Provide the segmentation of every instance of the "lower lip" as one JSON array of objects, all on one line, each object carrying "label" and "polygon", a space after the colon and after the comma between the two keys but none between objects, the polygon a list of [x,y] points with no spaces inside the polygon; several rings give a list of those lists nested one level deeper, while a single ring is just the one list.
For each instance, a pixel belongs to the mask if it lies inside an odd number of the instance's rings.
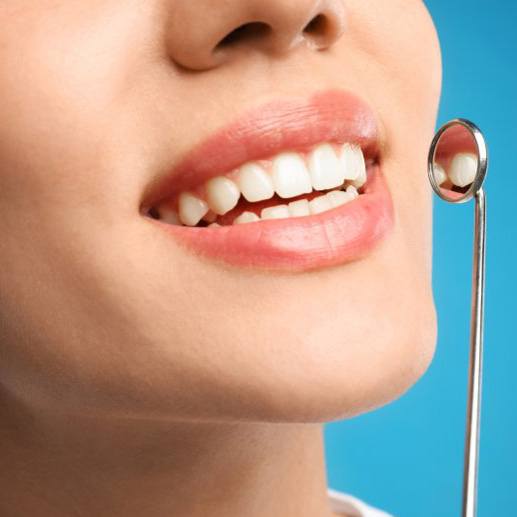
[{"label": "lower lip", "polygon": [[189,227],[166,224],[156,220],[152,220],[174,238],[177,243],[196,255],[238,267],[297,272],[313,270],[351,262],[364,257],[387,235],[393,226],[393,206],[386,182],[379,167],[374,167],[369,173],[368,183],[364,186],[364,193],[349,203],[316,215],[281,219],[274,219],[221,227]]}]

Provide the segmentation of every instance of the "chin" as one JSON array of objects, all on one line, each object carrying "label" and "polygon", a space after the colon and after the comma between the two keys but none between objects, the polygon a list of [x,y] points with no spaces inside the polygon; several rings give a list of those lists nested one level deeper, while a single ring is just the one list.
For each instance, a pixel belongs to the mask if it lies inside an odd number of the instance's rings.
[{"label": "chin", "polygon": [[275,307],[282,307],[282,313],[275,318],[263,308],[264,322],[260,341],[242,343],[246,352],[253,351],[253,365],[239,393],[249,393],[249,419],[289,422],[327,422],[352,417],[387,404],[405,393],[425,373],[433,358],[436,346],[437,326],[430,271],[426,250],[422,250],[422,259],[416,260],[412,251],[395,238],[366,260],[300,280],[295,284],[281,284],[275,296]]},{"label": "chin", "polygon": [[293,423],[321,423],[350,418],[383,406],[398,398],[414,385],[427,370],[433,358],[436,344],[436,316],[432,295],[428,294],[409,315],[405,309],[387,312],[383,318],[376,317],[376,324],[354,336],[343,332],[343,324],[340,333],[331,325],[303,338],[299,336],[286,336],[282,343],[283,347],[290,351],[290,360],[280,356],[261,379],[251,375],[238,391],[240,404],[239,419]]},{"label": "chin", "polygon": [[[425,373],[433,358],[436,341],[436,318],[432,296],[428,295],[409,316],[405,309],[387,312],[384,318],[376,318],[376,325],[354,336],[344,332],[345,325],[341,325],[341,334],[327,321],[312,332],[284,331],[282,342],[277,344],[275,356],[254,355],[254,360],[249,362],[250,357],[230,371],[223,378],[211,379],[207,384],[203,407],[197,407],[198,417],[208,421],[231,422],[323,423],[352,417],[380,407],[403,395]],[[245,350],[249,345],[257,349],[264,343],[239,343]],[[274,353],[269,346],[268,352]]]}]

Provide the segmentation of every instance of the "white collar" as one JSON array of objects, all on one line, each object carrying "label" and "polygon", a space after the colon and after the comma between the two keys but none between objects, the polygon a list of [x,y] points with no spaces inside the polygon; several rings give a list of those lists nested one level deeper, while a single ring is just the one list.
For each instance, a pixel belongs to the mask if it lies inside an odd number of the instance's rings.
[{"label": "white collar", "polygon": [[344,512],[351,517],[394,517],[378,509],[373,508],[357,498],[328,487],[327,491],[332,511],[337,512]]}]

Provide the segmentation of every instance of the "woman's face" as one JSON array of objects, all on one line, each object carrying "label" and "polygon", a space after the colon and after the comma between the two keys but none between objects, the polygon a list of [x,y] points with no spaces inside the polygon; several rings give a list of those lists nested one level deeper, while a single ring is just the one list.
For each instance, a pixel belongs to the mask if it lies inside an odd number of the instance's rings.
[{"label": "woman's face", "polygon": [[[433,132],[441,79],[439,50],[434,28],[421,0],[222,0],[147,0],[4,0],[0,8],[0,225],[2,266],[0,270],[0,378],[11,395],[47,409],[91,414],[170,419],[325,421],[355,414],[385,403],[403,392],[424,372],[434,352],[435,322],[430,280],[431,200],[426,174],[426,152]],[[203,180],[194,173],[188,180],[192,193],[216,172],[217,156],[232,156],[234,166],[250,161],[249,149],[254,148],[269,174],[282,151],[292,151],[308,163],[317,143],[343,144],[329,135],[334,123],[360,143],[363,129],[374,140],[373,156],[390,194],[382,200],[360,197],[337,209],[344,219],[326,214],[303,216],[306,231],[279,219],[237,225],[239,234],[229,234],[235,228],[171,226],[150,217],[145,208],[149,193],[167,176],[171,192],[181,190],[183,178],[173,172],[188,158],[193,171],[204,170]],[[233,128],[221,147],[205,144],[204,159],[196,149]],[[346,106],[349,94],[360,98],[373,113]],[[310,119],[320,98],[326,99],[324,121]],[[337,234],[357,231],[363,217],[367,219],[357,242]],[[233,139],[246,124],[251,128],[247,144]],[[312,240],[325,233],[327,239],[318,257]],[[238,26],[257,23],[217,44]],[[183,198],[197,206],[203,208],[203,199]],[[296,133],[296,145],[289,145],[289,131]],[[252,147],[255,135],[263,147]]]}]

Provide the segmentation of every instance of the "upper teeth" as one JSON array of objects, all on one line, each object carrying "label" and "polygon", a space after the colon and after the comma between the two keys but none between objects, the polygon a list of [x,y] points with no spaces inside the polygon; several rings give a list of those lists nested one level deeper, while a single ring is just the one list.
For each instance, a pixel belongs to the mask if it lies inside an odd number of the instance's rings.
[{"label": "upper teeth", "polygon": [[473,183],[477,172],[478,162],[477,155],[470,153],[457,153],[453,157],[446,172],[443,167],[438,164],[434,164],[434,174],[436,181],[439,186],[445,183],[449,179],[453,186],[465,187]]},{"label": "upper teeth", "polygon": [[[241,193],[238,186],[230,179],[224,176],[219,176],[208,181],[205,185],[206,198],[208,205],[216,214],[222,215],[234,208],[237,204]],[[202,217],[206,214],[202,214]]]},{"label": "upper teeth", "polygon": [[311,178],[309,174],[309,171],[303,158],[300,154],[292,152],[278,155],[273,161],[272,166],[272,174],[274,189],[278,195],[283,198],[295,197],[299,195],[312,192]]},{"label": "upper teeth", "polygon": [[477,170],[477,156],[471,153],[458,153],[453,158],[449,168],[448,174],[453,184],[460,187],[464,187],[473,183]]},{"label": "upper teeth", "polygon": [[180,194],[179,201],[179,217],[182,223],[189,226],[195,226],[209,210],[207,203],[201,199],[187,192]]},{"label": "upper teeth", "polygon": [[[332,146],[328,144],[324,144],[315,148],[309,155],[309,170],[311,183],[315,190],[323,190],[333,188],[343,183],[347,174]],[[354,177],[348,179],[355,179],[356,174],[352,174]],[[347,153],[344,150],[343,156]]]},{"label": "upper teeth", "polygon": [[[247,163],[226,175],[212,178],[195,192],[183,192],[178,196],[177,211],[180,222],[188,226],[195,226],[203,219],[212,223],[218,215],[223,215],[237,206],[241,193],[248,202],[256,202],[272,198],[275,193],[280,197],[286,199],[309,193],[313,190],[326,190],[343,186],[346,180],[353,189],[349,187],[346,192],[331,192],[324,196],[319,196],[310,201],[300,200],[262,210],[261,216],[263,219],[305,215],[322,212],[349,201],[358,195],[356,188],[362,187],[366,181],[366,166],[361,148],[347,143],[339,147],[328,143],[324,143],[317,146],[307,154],[292,152],[283,152],[267,161],[253,162]],[[161,219],[174,224],[177,218],[169,200],[157,207]],[[233,222],[237,224],[259,220],[258,216],[246,211]]]},{"label": "upper teeth", "polygon": [[237,184],[242,194],[247,201],[254,202],[272,198],[275,192],[271,175],[262,167],[258,164],[254,163],[250,163],[242,166],[236,177]]}]

